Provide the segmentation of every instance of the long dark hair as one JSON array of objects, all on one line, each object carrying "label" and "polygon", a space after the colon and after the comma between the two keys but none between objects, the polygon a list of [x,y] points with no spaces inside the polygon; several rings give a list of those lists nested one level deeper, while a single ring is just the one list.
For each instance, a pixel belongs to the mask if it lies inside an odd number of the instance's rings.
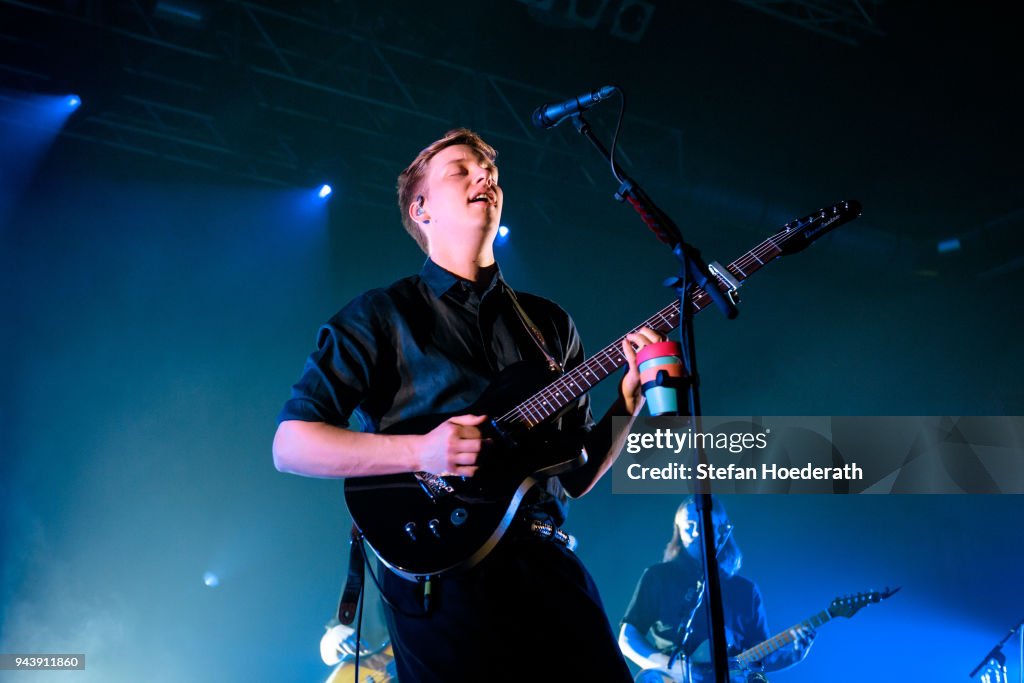
[{"label": "long dark hair", "polygon": [[[682,501],[673,517],[672,536],[665,548],[663,556],[663,562],[672,561],[682,553],[687,556],[679,531],[679,519],[687,509],[695,514],[694,497],[688,494]],[[742,554],[734,535],[730,534],[719,554],[720,569],[730,575],[735,575],[742,566]],[[714,498],[712,513],[717,525],[719,518],[725,523],[728,519],[724,506],[718,498]]]}]

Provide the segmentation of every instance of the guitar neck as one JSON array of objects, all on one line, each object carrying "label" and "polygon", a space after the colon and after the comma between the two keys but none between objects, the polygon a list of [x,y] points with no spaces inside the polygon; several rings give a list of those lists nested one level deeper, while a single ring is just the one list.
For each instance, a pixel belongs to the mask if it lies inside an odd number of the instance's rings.
[{"label": "guitar neck", "polygon": [[823,611],[759,644],[739,654],[734,658],[745,668],[763,660],[771,654],[792,643],[794,639],[792,632],[798,629],[816,629],[832,619],[831,615],[827,609]]},{"label": "guitar neck", "polygon": [[[554,382],[518,405],[497,421],[505,428],[532,428],[553,417],[615,371],[627,364],[621,349],[624,334],[572,370],[565,373]],[[781,245],[795,233],[791,233],[791,227],[787,226],[725,267],[738,282],[742,282],[765,265],[782,254]],[[631,333],[645,326],[649,327],[662,334],[667,334],[680,323],[680,303],[675,300],[632,329]],[[712,299],[705,289],[699,288],[693,291],[690,300],[695,314],[712,303]],[[728,285],[716,277],[714,284],[725,290]]]}]

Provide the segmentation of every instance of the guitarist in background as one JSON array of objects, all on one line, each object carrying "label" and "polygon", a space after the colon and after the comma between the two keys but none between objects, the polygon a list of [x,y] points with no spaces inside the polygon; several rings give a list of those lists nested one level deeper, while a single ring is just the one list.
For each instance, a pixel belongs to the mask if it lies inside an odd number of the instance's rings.
[{"label": "guitarist in background", "polygon": [[[663,562],[647,568],[641,577],[620,626],[619,645],[625,655],[644,670],[635,680],[639,683],[660,683],[665,679],[698,683],[714,680],[710,665],[709,636],[704,603],[699,601],[703,574],[698,529],[698,517],[692,496],[687,496],[676,511],[672,537],[664,552]],[[721,573],[721,588],[727,640],[730,654],[737,654],[766,640],[770,637],[762,597],[756,584],[738,574],[742,561],[742,555],[720,499],[715,497],[712,511]],[[774,652],[763,663],[763,671],[777,671],[798,663],[807,655],[816,633],[812,629],[793,630],[794,644]],[[684,640],[685,625],[692,613],[691,635]],[[687,679],[684,675],[687,660],[692,663],[692,679]]]},{"label": "guitarist in background", "polygon": [[[509,289],[495,261],[493,247],[504,202],[493,148],[471,131],[457,128],[424,149],[398,178],[398,201],[404,226],[428,256],[420,273],[357,297],[320,329],[317,345],[281,413],[273,448],[276,469],[305,476],[339,478],[412,472],[474,476],[490,443],[482,429],[489,416],[464,414],[499,371],[523,359],[535,359],[570,371],[585,359],[581,342],[571,318],[552,301]],[[589,457],[585,466],[534,485],[519,509],[521,519],[483,561],[469,570],[434,581],[427,601],[424,586],[385,570],[383,584],[387,620],[400,680],[411,682],[481,680],[561,680],[630,681],[629,671],[616,645],[595,584],[576,556],[563,542],[539,538],[530,531],[529,520],[542,520],[557,528],[566,518],[567,497],[584,495],[610,467],[626,433],[613,433],[612,416],[634,416],[642,405],[634,350],[662,338],[652,330],[645,328],[626,336],[622,350],[629,364],[618,398],[596,425],[586,395],[554,423],[562,442],[576,455],[584,447]],[[394,435],[378,433],[406,419],[432,415],[455,415],[424,435]],[[351,416],[364,428],[359,432],[345,428]]]}]

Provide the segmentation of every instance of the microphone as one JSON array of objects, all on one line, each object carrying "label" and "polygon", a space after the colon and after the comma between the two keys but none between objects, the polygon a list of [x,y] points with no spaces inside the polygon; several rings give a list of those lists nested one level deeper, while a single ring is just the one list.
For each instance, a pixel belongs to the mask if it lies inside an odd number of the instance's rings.
[{"label": "microphone", "polygon": [[583,111],[612,96],[619,89],[614,86],[604,86],[598,89],[559,103],[541,105],[534,111],[531,118],[534,125],[539,128],[546,129],[556,126],[569,117]]}]

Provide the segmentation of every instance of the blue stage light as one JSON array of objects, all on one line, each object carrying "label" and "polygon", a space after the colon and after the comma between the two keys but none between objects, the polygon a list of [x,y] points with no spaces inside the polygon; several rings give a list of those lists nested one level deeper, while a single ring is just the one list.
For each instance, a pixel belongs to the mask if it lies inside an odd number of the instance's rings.
[{"label": "blue stage light", "polygon": [[203,574],[203,581],[206,586],[212,588],[218,587],[220,582],[218,576],[212,572],[208,571]]},{"label": "blue stage light", "polygon": [[493,243],[497,246],[503,246],[509,241],[509,237],[510,231],[508,227],[504,225],[500,225],[498,229],[496,237]]},{"label": "blue stage light", "polygon": [[329,184],[325,184],[320,187],[318,192],[318,196],[322,199],[326,199],[333,192],[332,188]]},{"label": "blue stage light", "polygon": [[946,253],[960,250],[961,246],[960,240],[957,237],[938,242],[937,247],[938,253]]},{"label": "blue stage light", "polygon": [[72,110],[76,110],[81,104],[81,99],[76,95],[73,94],[66,97],[65,102],[68,109]]}]

